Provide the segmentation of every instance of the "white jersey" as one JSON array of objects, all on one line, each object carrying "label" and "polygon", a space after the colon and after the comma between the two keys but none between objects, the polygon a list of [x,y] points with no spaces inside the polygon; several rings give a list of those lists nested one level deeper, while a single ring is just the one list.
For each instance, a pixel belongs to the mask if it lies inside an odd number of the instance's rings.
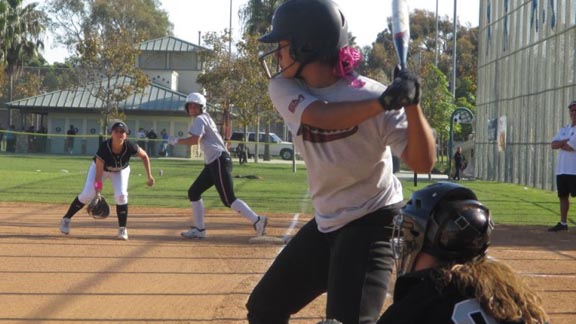
[{"label": "white jersey", "polygon": [[[560,149],[557,157],[556,170],[556,175],[566,174],[569,175],[576,175],[576,151],[572,152],[567,151]],[[568,143],[572,148],[576,150],[576,127],[569,124],[560,129],[552,141],[558,141],[569,140]]]},{"label": "white jersey", "polygon": [[365,83],[362,87],[356,88],[350,85],[348,80],[342,79],[327,88],[310,88],[298,79],[286,79],[280,76],[270,81],[269,89],[270,96],[275,107],[282,116],[294,137],[294,143],[307,165],[309,188],[318,226],[321,232],[332,232],[361,217],[385,206],[401,202],[403,198],[401,184],[392,171],[392,153],[400,157],[407,144],[407,124],[404,110],[384,112],[354,127],[338,130],[323,130],[300,124],[302,113],[312,103],[318,100],[329,102],[354,101],[377,98],[385,89],[383,85],[373,80],[363,77],[358,77]]},{"label": "white jersey", "polygon": [[193,122],[189,129],[189,134],[199,137],[199,144],[204,154],[204,160],[205,164],[209,164],[219,158],[222,153],[227,151],[224,142],[217,129],[216,125],[209,115],[209,114],[205,112],[195,117]]}]

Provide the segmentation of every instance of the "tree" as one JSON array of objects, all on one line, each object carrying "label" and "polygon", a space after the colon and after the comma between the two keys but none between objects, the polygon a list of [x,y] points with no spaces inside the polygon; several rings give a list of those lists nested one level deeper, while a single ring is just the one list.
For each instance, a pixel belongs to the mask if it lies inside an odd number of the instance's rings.
[{"label": "tree", "polygon": [[[267,94],[268,81],[263,72],[258,58],[259,48],[257,38],[246,34],[243,41],[237,44],[237,49],[235,53],[229,53],[227,45],[229,40],[227,31],[221,34],[209,33],[204,36],[204,42],[212,50],[202,53],[205,64],[205,72],[198,77],[198,81],[206,90],[211,101],[216,102],[223,113],[232,107],[238,125],[246,131],[248,127],[258,125],[260,121],[266,123],[272,120],[278,119]],[[255,158],[258,159],[258,153]]]},{"label": "tree", "polygon": [[[259,59],[259,55],[260,45],[258,41],[258,36],[253,36],[245,34],[243,41],[238,44],[237,48],[239,55],[237,65],[241,71],[241,77],[242,81],[239,85],[239,90],[233,97],[233,101],[244,118],[239,118],[239,123],[243,126],[245,131],[248,126],[256,124],[257,135],[260,129],[259,125],[262,121],[266,126],[266,142],[264,148],[264,160],[270,160],[270,151],[268,137],[270,133],[270,124],[280,120],[278,113],[273,108],[271,100],[268,94],[268,80],[261,66]],[[256,159],[258,159],[258,150],[255,151]],[[259,141],[259,136],[257,136],[257,141]]]},{"label": "tree", "polygon": [[56,40],[75,52],[68,62],[77,68],[79,82],[84,85],[85,89],[101,101],[101,132],[105,133],[105,128],[110,119],[117,118],[125,119],[120,103],[131,95],[143,90],[149,83],[145,74],[135,66],[139,53],[136,44],[146,39],[162,37],[171,34],[172,26],[165,11],[161,9],[159,0],[130,0],[114,1],[92,0],[48,0],[47,9],[54,18],[53,29],[57,35]]},{"label": "tree", "polygon": [[124,0],[120,1],[93,1],[92,12],[90,23],[94,26],[102,26],[104,32],[117,32],[122,30],[126,30],[131,32],[133,43],[137,43],[147,40],[166,36],[172,34],[173,25],[170,23],[167,12],[159,8],[161,3],[157,0]]},{"label": "tree", "polygon": [[271,27],[272,19],[275,10],[283,0],[249,0],[247,4],[240,10],[240,17],[244,27],[244,32],[250,35],[262,35]]},{"label": "tree", "polygon": [[4,66],[4,70],[8,77],[8,98],[11,102],[13,98],[14,79],[18,77],[22,70],[24,62],[34,57],[38,56],[38,50],[43,48],[43,43],[41,40],[41,36],[45,29],[47,18],[42,11],[37,9],[37,4],[33,3],[26,6],[22,6],[22,0],[0,0],[0,58]]},{"label": "tree", "polygon": [[96,32],[102,34],[128,31],[130,43],[134,44],[144,40],[162,37],[172,34],[173,25],[169,21],[167,12],[161,9],[159,0],[131,0],[113,1],[91,0],[49,0],[46,7],[54,22],[51,27],[56,36],[56,41],[75,51],[77,45],[84,40],[87,31]]},{"label": "tree", "polygon": [[[423,112],[432,128],[436,131],[437,142],[441,154],[449,136],[449,129],[450,117],[455,108],[452,102],[452,96],[448,88],[448,82],[446,77],[433,63],[428,63],[422,70],[421,76],[422,80],[421,89],[421,105]],[[441,159],[444,155],[440,154]]]},{"label": "tree", "polygon": [[[427,65],[435,62],[436,36],[436,15],[430,11],[417,9],[410,14],[411,35],[408,65],[410,69],[421,75]],[[474,91],[476,86],[478,42],[478,28],[473,29],[457,24],[458,32],[457,69],[457,86],[461,91],[457,93],[456,99],[462,96],[470,100],[474,98]],[[382,82],[391,79],[393,70],[398,61],[396,57],[391,30],[391,18],[388,18],[388,24],[386,29],[379,33],[371,49],[364,50],[366,63],[361,72]],[[445,17],[438,17],[438,69],[445,75],[451,75],[452,67],[453,25],[449,18]],[[388,78],[383,78],[384,74]]]},{"label": "tree", "polygon": [[228,120],[230,115],[230,109],[232,105],[231,97],[239,82],[240,76],[236,68],[233,63],[235,60],[235,54],[228,51],[228,46],[230,39],[229,33],[225,30],[220,36],[216,32],[211,32],[204,35],[203,39],[206,46],[211,47],[211,51],[204,51],[198,54],[204,64],[205,72],[199,75],[197,79],[198,83],[202,84],[207,92],[211,102],[215,102],[214,108],[219,108],[225,118],[222,124],[223,126],[221,132],[223,134],[225,141],[229,140],[228,136],[230,132]]},{"label": "tree", "polygon": [[79,84],[78,75],[76,75],[74,66],[70,62],[64,63],[57,63],[57,62],[52,65],[45,67],[46,69],[43,82],[43,86],[47,92],[64,89],[71,88],[78,84]]},{"label": "tree", "polygon": [[77,67],[80,81],[88,92],[103,103],[100,109],[101,115],[100,124],[102,135],[106,130],[106,126],[111,119],[125,119],[119,104],[131,95],[144,89],[149,83],[148,77],[134,65],[140,52],[132,42],[131,33],[125,30],[119,30],[118,32],[101,34],[96,31],[86,31],[83,39],[77,46],[77,56],[71,60]]}]

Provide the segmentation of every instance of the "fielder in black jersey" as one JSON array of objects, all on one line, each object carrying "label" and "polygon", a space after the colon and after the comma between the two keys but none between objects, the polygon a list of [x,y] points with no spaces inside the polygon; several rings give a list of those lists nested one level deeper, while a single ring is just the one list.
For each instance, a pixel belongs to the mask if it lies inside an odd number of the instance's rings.
[{"label": "fielder in black jersey", "polygon": [[393,240],[394,250],[396,254],[398,278],[394,290],[394,303],[383,313],[378,324],[436,324],[440,323],[463,324],[547,324],[547,316],[541,305],[541,298],[527,286],[510,267],[485,255],[490,242],[493,225],[489,210],[477,200],[476,195],[469,189],[453,183],[441,183],[431,185],[424,189],[414,192],[406,205],[402,209],[401,214],[395,221],[395,236]]},{"label": "fielder in black jersey", "polygon": [[129,161],[132,156],[137,156],[142,160],[147,177],[147,185],[153,187],[155,180],[151,173],[150,161],[147,153],[136,144],[127,140],[127,135],[128,129],[125,123],[121,122],[115,122],[111,128],[111,138],[101,143],[95,156],[89,168],[84,188],[71,204],[66,214],[61,220],[60,231],[66,235],[70,233],[70,226],[71,218],[100,192],[103,187],[102,181],[110,178],[113,188],[119,227],[118,232],[118,239],[128,240],[128,234],[126,229],[128,213],[128,183],[130,172],[130,168]]}]

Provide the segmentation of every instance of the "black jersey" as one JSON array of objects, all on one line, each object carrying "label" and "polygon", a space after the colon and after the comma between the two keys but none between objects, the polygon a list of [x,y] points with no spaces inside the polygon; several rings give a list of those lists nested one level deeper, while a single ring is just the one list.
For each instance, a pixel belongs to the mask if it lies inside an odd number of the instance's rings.
[{"label": "black jersey", "polygon": [[438,288],[433,278],[434,272],[431,268],[403,275],[397,279],[394,292],[394,302],[384,313],[378,322],[380,324],[479,324],[523,324],[521,323],[499,322],[494,319],[483,310],[477,300],[460,294],[453,285],[449,285],[442,289]]},{"label": "black jersey", "polygon": [[104,171],[112,172],[116,172],[128,167],[131,156],[137,154],[140,148],[136,143],[133,143],[128,140],[125,140],[121,153],[117,154],[113,153],[112,148],[112,139],[109,139],[100,144],[99,148],[94,158],[94,162],[97,157],[104,162]]}]

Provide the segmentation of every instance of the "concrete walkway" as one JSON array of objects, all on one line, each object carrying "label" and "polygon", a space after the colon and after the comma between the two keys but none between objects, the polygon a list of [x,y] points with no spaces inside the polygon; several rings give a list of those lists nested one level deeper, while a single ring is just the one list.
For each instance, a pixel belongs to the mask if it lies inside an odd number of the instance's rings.
[{"label": "concrete walkway", "polygon": [[[418,181],[423,180],[430,180],[430,179],[438,181],[441,180],[449,180],[447,175],[443,174],[419,174],[418,173],[417,178]],[[394,174],[400,179],[414,179],[414,173],[410,171],[406,171],[402,170]]]}]

